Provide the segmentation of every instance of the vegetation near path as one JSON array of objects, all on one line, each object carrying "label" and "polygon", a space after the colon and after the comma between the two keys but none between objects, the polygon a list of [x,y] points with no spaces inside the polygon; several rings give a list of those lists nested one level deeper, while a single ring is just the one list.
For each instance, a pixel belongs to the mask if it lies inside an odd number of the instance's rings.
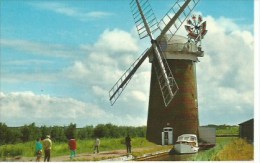
[{"label": "vegetation near path", "polygon": [[[93,150],[94,140],[78,140],[77,156],[73,161],[94,161],[107,159],[124,156],[126,155],[126,151],[124,142],[124,138],[101,138],[100,154],[93,154]],[[13,157],[2,157],[2,161],[35,161],[34,150],[35,142],[28,142],[28,143],[12,145],[6,145],[0,148],[2,153],[2,154],[8,152],[13,152],[17,150],[20,151],[21,155]],[[148,153],[153,153],[159,151],[165,151],[170,150],[173,146],[165,146],[157,145],[148,141],[144,138],[132,138],[132,145],[133,147],[132,151],[132,155],[135,157],[141,156]],[[53,145],[51,161],[70,161],[69,156],[69,152],[67,143],[55,143],[54,141]]]},{"label": "vegetation near path", "polygon": [[223,150],[222,150],[215,156],[214,160],[219,161],[228,161],[235,160],[244,161],[253,160],[254,158],[254,149],[253,144],[250,144],[243,139],[237,139],[235,140],[234,140],[223,148]]},{"label": "vegetation near path", "polygon": [[253,160],[254,150],[253,144],[251,144],[247,142],[243,139],[235,137],[218,137],[217,140],[217,144],[215,147],[205,151],[199,152],[193,159],[193,161],[238,161]]}]

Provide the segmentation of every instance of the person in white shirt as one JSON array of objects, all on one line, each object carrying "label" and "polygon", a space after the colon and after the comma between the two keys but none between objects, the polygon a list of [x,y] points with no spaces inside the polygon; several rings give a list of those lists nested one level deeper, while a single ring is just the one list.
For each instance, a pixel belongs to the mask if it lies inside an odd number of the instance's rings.
[{"label": "person in white shirt", "polygon": [[98,138],[96,138],[94,148],[94,153],[99,153],[100,139]]}]

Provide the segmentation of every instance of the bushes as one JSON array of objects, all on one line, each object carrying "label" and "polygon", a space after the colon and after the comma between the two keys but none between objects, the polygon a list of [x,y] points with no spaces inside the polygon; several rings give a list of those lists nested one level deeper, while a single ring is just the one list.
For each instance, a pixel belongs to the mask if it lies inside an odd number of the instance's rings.
[{"label": "bushes", "polygon": [[23,148],[20,146],[15,147],[15,145],[5,145],[0,148],[1,157],[3,158],[7,157],[11,157],[23,155]]},{"label": "bushes", "polygon": [[83,128],[76,128],[76,124],[71,123],[67,126],[53,126],[49,127],[45,126],[38,127],[33,123],[29,125],[25,125],[20,127],[8,127],[5,123],[0,123],[0,145],[18,143],[23,142],[34,141],[41,136],[42,140],[47,135],[51,135],[51,139],[55,142],[66,142],[69,138],[74,137],[78,139],[91,139],[96,137],[103,138],[114,138],[125,137],[128,133],[132,137],[145,137],[146,133],[146,126],[140,127],[122,126],[118,126],[110,124],[100,124],[95,127],[91,126],[87,126]]},{"label": "bushes", "polygon": [[35,152],[35,142],[28,142],[26,143],[22,143],[12,144],[4,145],[0,146],[0,154],[1,158],[9,157],[22,156],[26,156],[26,157],[30,156],[34,156]]},{"label": "bushes", "polygon": [[221,161],[239,160],[240,161],[253,160],[254,150],[254,149],[253,145],[246,142],[246,140],[242,139],[236,139],[231,142],[231,143],[227,145],[215,156],[214,160]]}]

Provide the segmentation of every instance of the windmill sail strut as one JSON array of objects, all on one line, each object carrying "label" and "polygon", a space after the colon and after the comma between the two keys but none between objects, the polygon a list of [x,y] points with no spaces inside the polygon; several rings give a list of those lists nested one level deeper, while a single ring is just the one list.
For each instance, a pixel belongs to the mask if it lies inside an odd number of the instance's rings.
[{"label": "windmill sail strut", "polygon": [[157,44],[155,39],[154,39],[149,27],[149,26],[143,13],[143,11],[138,0],[136,0],[137,6],[143,21],[144,25],[149,36],[151,40],[152,46],[154,50],[155,54],[154,52],[156,58],[157,58],[159,62],[159,66],[161,70],[163,77],[167,84],[166,84],[168,91],[169,92],[171,97],[173,97],[173,94],[171,89],[169,80],[167,75],[166,72],[165,68],[162,61],[161,55],[158,49],[158,44]]},{"label": "windmill sail strut", "polygon": [[[161,91],[165,106],[169,106],[168,105],[176,94],[178,90],[178,87],[173,75],[169,67],[165,57],[158,43],[164,36],[168,31],[172,33],[172,38],[183,23],[194,7],[195,7],[199,0],[177,0],[171,9],[167,12],[165,16],[161,21],[164,27],[161,31],[160,35],[155,39],[153,33],[158,30],[160,25],[157,21],[152,9],[148,1],[149,0],[133,0],[130,4],[138,33],[141,39],[149,36],[152,44],[151,48],[143,53],[141,57],[138,58],[116,83],[109,92],[110,100],[111,104],[113,105],[131,79],[134,74],[146,58],[150,52],[153,52],[154,59],[153,63]],[[170,27],[174,27],[174,31],[171,31]],[[164,21],[168,19],[170,21]]]}]

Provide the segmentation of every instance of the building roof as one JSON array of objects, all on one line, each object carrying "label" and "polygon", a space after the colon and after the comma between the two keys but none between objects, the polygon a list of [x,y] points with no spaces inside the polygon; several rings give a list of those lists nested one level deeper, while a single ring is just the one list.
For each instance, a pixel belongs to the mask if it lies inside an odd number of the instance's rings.
[{"label": "building roof", "polygon": [[251,119],[246,121],[239,124],[240,125],[241,125],[254,122],[254,118]]}]

